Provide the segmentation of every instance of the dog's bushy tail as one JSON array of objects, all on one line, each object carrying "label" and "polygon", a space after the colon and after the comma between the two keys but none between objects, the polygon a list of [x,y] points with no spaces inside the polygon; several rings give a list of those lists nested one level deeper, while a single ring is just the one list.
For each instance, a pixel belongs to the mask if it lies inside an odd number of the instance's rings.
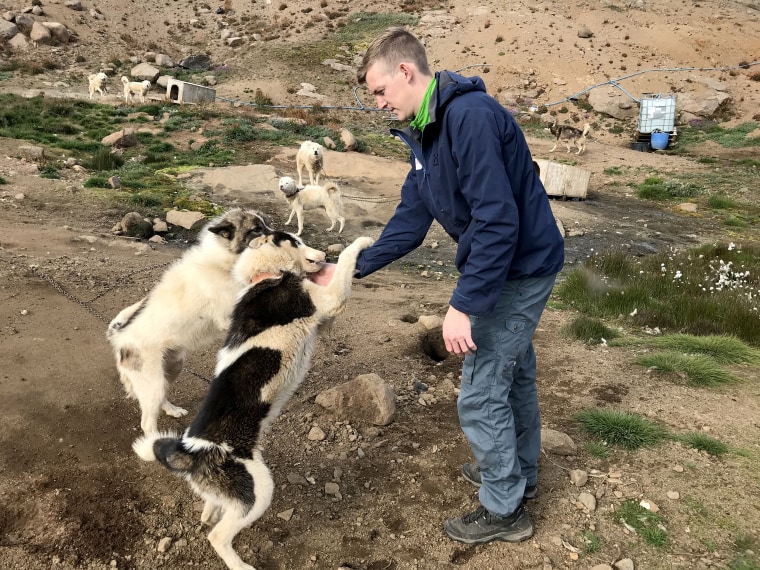
[{"label": "dog's bushy tail", "polygon": [[171,471],[185,471],[193,464],[193,453],[186,450],[182,444],[182,440],[180,436],[172,432],[159,432],[142,436],[135,441],[132,446],[136,454],[145,461],[154,461],[158,460],[162,465]]},{"label": "dog's bushy tail", "polygon": [[327,182],[324,186],[324,189],[330,194],[340,193],[339,187],[334,183],[332,182]]},{"label": "dog's bushy tail", "polygon": [[588,123],[587,122],[584,126],[582,133],[582,136],[586,136],[589,132],[591,128],[590,124]]}]

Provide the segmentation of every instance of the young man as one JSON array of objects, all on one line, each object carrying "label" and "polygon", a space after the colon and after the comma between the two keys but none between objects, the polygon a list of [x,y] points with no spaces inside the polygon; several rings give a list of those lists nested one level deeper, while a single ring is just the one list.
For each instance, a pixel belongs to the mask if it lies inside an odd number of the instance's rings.
[{"label": "young man", "polygon": [[[480,508],[471,513],[444,521],[444,531],[453,539],[473,545],[498,540],[517,542],[532,537],[533,528],[522,501],[535,497],[540,446],[540,419],[536,386],[536,363],[532,337],[564,259],[564,245],[522,132],[510,114],[487,93],[479,77],[466,78],[445,70],[432,75],[422,42],[402,28],[390,28],[368,46],[357,78],[368,87],[379,108],[391,110],[400,121],[411,119],[409,129],[391,131],[411,147],[411,169],[403,185],[399,205],[375,244],[362,252],[357,262],[358,277],[365,277],[420,246],[434,218],[458,244],[455,262],[460,274],[442,329],[447,350],[464,358],[458,408],[461,427],[477,463],[463,465],[462,476],[479,487]],[[328,281],[331,267],[320,278]]]}]

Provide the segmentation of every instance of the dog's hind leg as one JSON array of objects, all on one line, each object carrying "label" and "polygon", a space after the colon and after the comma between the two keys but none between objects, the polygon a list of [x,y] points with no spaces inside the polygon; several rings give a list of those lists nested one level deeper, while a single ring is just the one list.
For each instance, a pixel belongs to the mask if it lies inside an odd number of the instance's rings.
[{"label": "dog's hind leg", "polygon": [[208,540],[217,553],[231,570],[256,570],[253,566],[246,564],[232,547],[233,540],[241,530],[249,526],[263,515],[271,503],[274,487],[274,483],[270,471],[264,463],[258,450],[254,450],[253,459],[245,462],[246,468],[253,480],[253,493],[256,501],[247,512],[242,513],[239,506],[226,508],[221,518],[208,535]]},{"label": "dog's hind leg", "polygon": [[220,506],[210,501],[206,501],[201,515],[201,522],[205,524],[214,525],[218,523],[220,519],[222,514],[222,510]]},{"label": "dog's hind leg", "polygon": [[156,432],[159,413],[164,408],[166,389],[166,384],[162,362],[162,354],[155,358],[150,358],[151,355],[145,355],[137,367],[129,369],[129,377],[134,394],[139,403],[141,411],[141,428],[146,435]]},{"label": "dog's hind leg", "polygon": [[[184,365],[185,356],[184,351],[171,349],[165,352],[163,362],[163,370],[165,379],[167,383],[173,382],[179,375]],[[163,402],[161,408],[166,414],[172,417],[181,417],[187,415],[188,411],[173,404],[165,397]]]},{"label": "dog's hind leg", "polygon": [[558,142],[555,142],[555,144],[549,152],[554,152],[558,144]]},{"label": "dog's hind leg", "polygon": [[291,223],[292,219],[296,212],[296,211],[294,207],[291,211],[289,216],[286,222],[285,221],[285,225],[289,225]]}]

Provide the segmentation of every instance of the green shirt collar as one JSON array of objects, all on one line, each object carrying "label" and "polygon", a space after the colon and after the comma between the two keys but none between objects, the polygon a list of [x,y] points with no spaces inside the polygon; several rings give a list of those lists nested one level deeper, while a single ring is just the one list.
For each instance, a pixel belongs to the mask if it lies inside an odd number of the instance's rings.
[{"label": "green shirt collar", "polygon": [[434,78],[430,81],[417,114],[410,124],[411,127],[420,131],[430,122],[429,102],[436,85],[436,79]]}]

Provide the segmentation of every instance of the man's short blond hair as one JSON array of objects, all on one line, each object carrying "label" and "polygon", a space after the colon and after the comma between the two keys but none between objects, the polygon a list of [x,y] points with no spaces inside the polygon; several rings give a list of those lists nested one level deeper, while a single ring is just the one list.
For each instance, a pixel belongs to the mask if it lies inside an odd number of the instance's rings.
[{"label": "man's short blond hair", "polygon": [[363,58],[362,63],[357,73],[358,84],[365,84],[367,72],[371,66],[377,63],[382,63],[390,69],[405,61],[414,63],[420,72],[425,75],[432,75],[430,71],[425,48],[418,38],[403,28],[399,27],[393,27],[387,29],[371,42]]}]

